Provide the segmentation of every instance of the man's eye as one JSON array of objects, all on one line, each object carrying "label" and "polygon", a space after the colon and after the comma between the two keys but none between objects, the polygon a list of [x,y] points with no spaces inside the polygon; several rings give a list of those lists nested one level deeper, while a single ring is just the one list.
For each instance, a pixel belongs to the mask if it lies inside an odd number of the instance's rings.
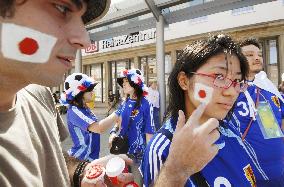
[{"label": "man's eye", "polygon": [[64,15],[65,15],[69,12],[71,11],[68,7],[63,5],[57,4],[55,4],[55,6],[58,10],[60,12]]},{"label": "man's eye", "polygon": [[254,55],[252,54],[247,54],[244,56],[248,57],[252,57]]}]

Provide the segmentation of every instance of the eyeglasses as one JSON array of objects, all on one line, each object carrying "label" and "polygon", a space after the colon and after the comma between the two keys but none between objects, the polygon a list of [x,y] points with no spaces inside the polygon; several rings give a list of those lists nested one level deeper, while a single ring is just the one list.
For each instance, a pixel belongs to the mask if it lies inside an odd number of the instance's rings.
[{"label": "eyeglasses", "polygon": [[237,92],[242,92],[246,91],[248,84],[247,86],[247,82],[243,81],[240,82],[231,80],[231,79],[224,77],[221,75],[207,74],[194,72],[190,72],[191,74],[205,76],[215,79],[213,81],[213,85],[216,87],[220,88],[227,89],[233,85],[233,86]]}]

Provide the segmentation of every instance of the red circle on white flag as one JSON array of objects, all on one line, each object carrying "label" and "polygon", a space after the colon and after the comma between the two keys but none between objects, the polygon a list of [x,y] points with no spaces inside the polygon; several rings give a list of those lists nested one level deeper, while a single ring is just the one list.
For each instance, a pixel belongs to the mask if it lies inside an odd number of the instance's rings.
[{"label": "red circle on white flag", "polygon": [[39,47],[38,42],[35,40],[31,38],[26,37],[26,38],[23,39],[19,44],[19,49],[22,54],[28,55],[32,55],[36,53]]},{"label": "red circle on white flag", "polygon": [[206,91],[204,90],[199,90],[198,94],[200,98],[205,98],[206,96]]}]

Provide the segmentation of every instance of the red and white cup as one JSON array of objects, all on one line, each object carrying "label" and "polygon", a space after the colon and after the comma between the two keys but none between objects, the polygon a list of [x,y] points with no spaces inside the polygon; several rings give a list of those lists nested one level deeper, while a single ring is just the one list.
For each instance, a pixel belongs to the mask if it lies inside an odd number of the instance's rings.
[{"label": "red and white cup", "polygon": [[93,165],[89,167],[88,167],[86,171],[86,173],[83,179],[84,182],[95,184],[100,180],[104,181],[105,172],[105,168],[103,166],[97,165]]},{"label": "red and white cup", "polygon": [[139,185],[133,181],[131,182],[130,182],[124,185],[123,187],[139,187]]},{"label": "red and white cup", "polygon": [[128,170],[124,160],[122,158],[118,157],[113,157],[115,158],[110,159],[107,164],[106,167],[106,174],[109,178],[111,180],[112,184],[116,185],[119,184],[119,181],[117,177],[122,173],[128,173]]},{"label": "red and white cup", "polygon": [[[113,185],[118,185],[120,181],[118,180],[118,176],[122,173],[128,173],[128,169],[126,165],[124,160],[122,158],[118,157],[113,157],[115,158],[110,159],[107,164],[106,167],[106,174],[109,178]],[[139,187],[139,185],[133,181],[130,182],[123,186],[125,187]]]}]

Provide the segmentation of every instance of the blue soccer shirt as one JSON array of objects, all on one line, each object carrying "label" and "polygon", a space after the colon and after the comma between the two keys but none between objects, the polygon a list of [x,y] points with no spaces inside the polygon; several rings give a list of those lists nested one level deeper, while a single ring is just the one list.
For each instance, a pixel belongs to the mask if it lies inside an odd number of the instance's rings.
[{"label": "blue soccer shirt", "polygon": [[[256,173],[256,177],[258,186],[265,186],[267,183],[271,186],[276,186],[280,184],[284,187],[284,142],[283,138],[264,139],[259,125],[257,121],[258,120],[254,120],[251,125],[245,138],[244,142],[249,149],[251,153],[255,155],[254,159],[258,162],[266,177],[263,178],[263,175],[259,175],[262,173]],[[231,121],[238,130],[243,134],[245,131],[251,119],[249,111],[247,97],[246,99],[245,94],[241,93],[238,98],[236,102],[236,106],[234,109],[234,113]],[[284,116],[284,103],[278,98],[273,94],[260,88],[259,101],[268,101],[272,109],[278,123],[280,127]],[[257,97],[257,88],[254,84],[248,87],[248,91],[253,101],[255,102]],[[269,183],[263,180],[268,180],[271,182]]]},{"label": "blue soccer shirt", "polygon": [[136,100],[131,99],[127,99],[119,108],[116,112],[117,115],[121,116],[122,120],[121,124],[121,128],[120,135],[126,135],[128,136],[129,144],[129,149],[128,153],[140,157],[143,155],[146,144],[146,133],[150,134],[154,134],[155,130],[153,118],[153,108],[151,104],[143,97],[142,97],[140,105],[138,108],[134,108],[136,103]]},{"label": "blue soccer shirt", "polygon": [[[254,173],[255,167],[248,154],[246,148],[243,144],[239,135],[240,134],[228,125],[224,125],[223,127],[220,127],[221,137],[216,143],[218,144],[220,149],[217,155],[201,172],[202,175],[206,180],[210,186],[217,186],[222,184],[226,186],[255,186],[255,182]],[[143,176],[144,184],[147,187],[153,183],[156,179],[163,165],[167,158],[169,153],[169,149],[171,145],[171,140],[166,136],[159,132],[155,134],[147,146],[142,162],[140,169]],[[171,119],[166,122],[162,128],[167,129],[171,134],[175,131],[176,121]],[[195,185],[191,178],[189,178],[185,186],[195,186]]]},{"label": "blue soccer shirt", "polygon": [[70,134],[71,137],[73,142],[73,146],[71,148],[68,152],[68,154],[77,158],[80,160],[86,160],[91,161],[95,159],[99,158],[100,146],[100,134],[96,133],[89,132],[88,129],[89,125],[95,122],[97,122],[97,119],[95,115],[87,108],[79,108],[76,106],[70,105],[70,106],[67,112],[67,123]]}]

